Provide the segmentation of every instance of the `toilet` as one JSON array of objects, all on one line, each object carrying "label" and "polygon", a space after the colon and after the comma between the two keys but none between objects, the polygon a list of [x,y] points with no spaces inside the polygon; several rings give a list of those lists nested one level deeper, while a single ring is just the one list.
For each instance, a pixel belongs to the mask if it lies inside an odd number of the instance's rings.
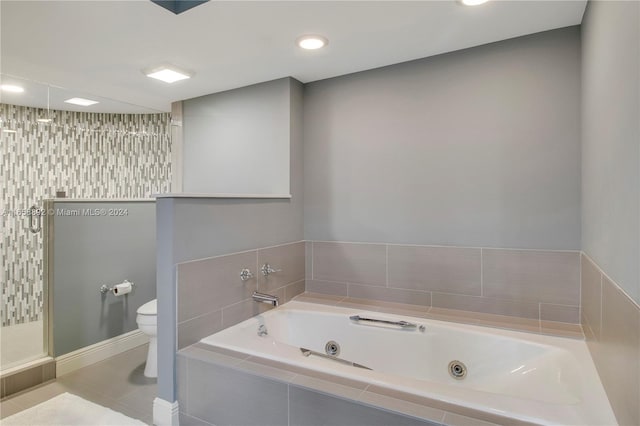
[{"label": "toilet", "polygon": [[138,308],[136,321],[140,330],[150,338],[149,343],[147,359],[144,374],[146,377],[153,378],[157,378],[157,298],[144,304]]}]

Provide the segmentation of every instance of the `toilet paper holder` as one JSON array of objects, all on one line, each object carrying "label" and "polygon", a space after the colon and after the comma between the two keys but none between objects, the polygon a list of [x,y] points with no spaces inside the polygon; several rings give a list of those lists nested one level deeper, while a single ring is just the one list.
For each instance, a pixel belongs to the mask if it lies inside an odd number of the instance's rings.
[{"label": "toilet paper holder", "polygon": [[[99,290],[101,294],[105,294],[109,292],[113,292],[115,285],[110,287],[107,287],[109,286],[103,284],[99,289]],[[132,288],[134,287],[134,283],[127,280],[125,280],[120,284],[130,284]]]}]

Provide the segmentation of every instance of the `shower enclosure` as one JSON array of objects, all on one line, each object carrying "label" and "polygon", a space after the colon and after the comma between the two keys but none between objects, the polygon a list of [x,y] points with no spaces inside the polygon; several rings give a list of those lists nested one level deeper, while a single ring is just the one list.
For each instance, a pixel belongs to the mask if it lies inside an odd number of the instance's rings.
[{"label": "shower enclosure", "polygon": [[[2,215],[2,230],[0,242],[2,285],[0,312],[1,323],[0,334],[0,367],[3,372],[47,355],[47,292],[44,283],[44,232],[45,219],[42,200],[48,195],[49,186],[45,183],[49,176],[48,152],[49,134],[44,129],[45,123],[40,123],[24,109],[17,109],[5,104],[0,104],[0,117],[2,129],[0,136],[1,163],[0,168]],[[31,140],[21,137],[32,132],[37,136]]]},{"label": "shower enclosure", "polygon": [[[148,199],[151,194],[169,192],[171,183],[170,162],[170,114],[91,95],[84,95],[100,102],[90,111],[72,107],[62,109],[63,100],[76,96],[77,92],[1,74],[2,84],[14,84],[23,88],[26,96],[1,94],[0,103],[0,313],[0,376],[4,382],[8,376],[42,364],[44,377],[45,363],[52,363],[56,354],[51,331],[55,316],[53,309],[53,287],[49,288],[48,282],[53,230],[50,226],[56,213],[53,200],[62,198],[84,200],[113,200]],[[73,268],[77,265],[70,264],[63,267]]]}]

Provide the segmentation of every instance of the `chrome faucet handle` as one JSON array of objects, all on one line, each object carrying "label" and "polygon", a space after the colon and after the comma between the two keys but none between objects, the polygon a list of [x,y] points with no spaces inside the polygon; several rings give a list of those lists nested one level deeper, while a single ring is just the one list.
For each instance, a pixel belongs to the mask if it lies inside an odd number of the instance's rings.
[{"label": "chrome faucet handle", "polygon": [[253,278],[253,274],[251,272],[248,268],[243,268],[245,269],[242,269],[239,275],[240,275],[240,278],[243,282]]},{"label": "chrome faucet handle", "polygon": [[270,264],[266,263],[261,267],[261,271],[262,273],[265,277],[273,273],[282,272],[282,269],[273,269],[273,268]]}]

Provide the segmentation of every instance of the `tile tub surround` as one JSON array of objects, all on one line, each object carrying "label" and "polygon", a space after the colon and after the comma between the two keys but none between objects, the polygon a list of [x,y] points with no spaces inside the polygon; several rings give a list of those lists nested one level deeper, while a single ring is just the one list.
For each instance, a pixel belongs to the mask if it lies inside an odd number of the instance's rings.
[{"label": "tile tub surround", "polygon": [[607,276],[589,256],[582,254],[582,324],[591,354],[617,419],[620,425],[640,425],[640,420],[640,347],[640,306],[636,303],[612,280]]},{"label": "tile tub surround", "polygon": [[[305,287],[305,243],[302,241],[182,263],[177,265],[178,325],[178,348],[180,349],[196,342],[202,338],[270,309],[268,304],[254,302],[251,297],[253,290],[277,295],[282,304],[303,292]],[[269,263],[273,268],[282,270],[266,277],[259,271],[263,263]],[[240,278],[240,271],[247,267],[254,276],[243,283]]]},{"label": "tile tub surround", "polygon": [[369,299],[524,318],[542,321],[578,324],[580,320],[580,253],[576,251],[558,251],[427,246],[363,243],[308,241],[306,245],[306,291],[362,299]]},{"label": "tile tub surround", "polygon": [[448,425],[455,426],[469,424],[488,426],[498,424],[520,425],[527,424],[510,419],[388,389],[377,385],[287,365],[279,362],[200,344],[196,344],[182,350],[178,353],[178,390],[181,425],[224,425],[233,424],[256,425],[390,425]]}]

